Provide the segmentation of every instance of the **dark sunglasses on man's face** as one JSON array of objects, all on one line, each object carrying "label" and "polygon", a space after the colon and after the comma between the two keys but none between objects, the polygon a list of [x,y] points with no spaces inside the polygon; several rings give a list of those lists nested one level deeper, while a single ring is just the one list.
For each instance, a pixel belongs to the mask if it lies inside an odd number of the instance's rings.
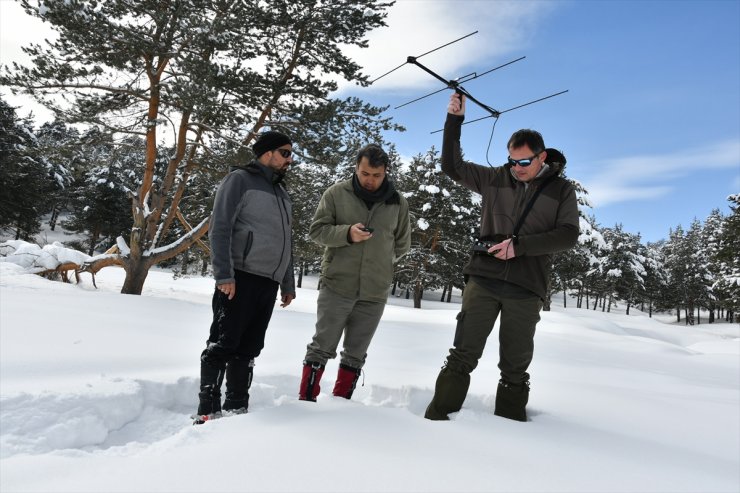
[{"label": "dark sunglasses on man's face", "polygon": [[512,166],[517,165],[521,166],[522,167],[526,167],[532,164],[532,163],[537,157],[539,153],[538,153],[526,159],[517,160],[513,159],[509,156],[508,159],[508,163],[512,165]]},{"label": "dark sunglasses on man's face", "polygon": [[276,149],[276,151],[280,153],[280,154],[283,158],[287,158],[291,156],[292,152],[292,150],[284,149]]}]

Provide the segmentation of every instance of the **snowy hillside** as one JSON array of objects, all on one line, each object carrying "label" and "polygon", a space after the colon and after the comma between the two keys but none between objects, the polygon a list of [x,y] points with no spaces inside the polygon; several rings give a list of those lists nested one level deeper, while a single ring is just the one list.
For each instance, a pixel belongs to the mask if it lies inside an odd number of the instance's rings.
[{"label": "snowy hillside", "polygon": [[151,270],[142,296],[119,295],[124,272],[108,267],[97,275],[97,291],[85,273],[81,285],[62,284],[24,273],[15,265],[0,262],[0,491],[140,492],[243,491],[429,491],[736,492],[740,490],[740,327],[736,324],[717,324],[686,328],[636,314],[630,316],[556,307],[543,315],[537,333],[528,423],[511,422],[491,414],[498,375],[496,339],[492,338],[472,381],[466,404],[449,422],[431,422],[421,418],[452,339],[457,305],[424,300],[423,311],[410,308],[410,301],[392,298],[369,353],[363,384],[350,402],[329,395],[338,361],[329,362],[317,404],[296,399],[302,358],[313,331],[317,293],[313,278],[287,309],[276,308],[262,355],[257,361],[249,413],[193,427],[189,418],[196,406],[200,354],[209,330],[212,280],[199,278],[173,280],[168,272]]}]

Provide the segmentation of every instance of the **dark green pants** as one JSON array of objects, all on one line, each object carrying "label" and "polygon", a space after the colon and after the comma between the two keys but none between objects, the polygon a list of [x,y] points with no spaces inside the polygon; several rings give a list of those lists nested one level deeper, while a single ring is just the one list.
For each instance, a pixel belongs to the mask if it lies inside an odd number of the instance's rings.
[{"label": "dark green pants", "polygon": [[462,310],[458,315],[454,341],[445,366],[440,373],[436,382],[434,399],[427,410],[427,417],[431,419],[446,419],[448,413],[459,411],[464,401],[469,383],[469,375],[477,366],[487,341],[500,314],[499,343],[499,367],[503,381],[518,385],[530,379],[526,371],[533,358],[535,328],[540,319],[541,301],[538,296],[505,298],[497,294],[495,290],[485,288],[471,278],[466,286],[463,296]]}]

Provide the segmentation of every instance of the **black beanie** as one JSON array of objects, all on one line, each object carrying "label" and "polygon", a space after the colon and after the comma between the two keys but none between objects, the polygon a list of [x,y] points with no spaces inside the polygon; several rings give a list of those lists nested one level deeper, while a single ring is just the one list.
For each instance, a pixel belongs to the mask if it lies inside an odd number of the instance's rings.
[{"label": "black beanie", "polygon": [[257,140],[253,145],[252,148],[257,158],[266,152],[274,150],[284,145],[292,143],[289,137],[282,133],[275,131],[268,131],[260,134]]}]

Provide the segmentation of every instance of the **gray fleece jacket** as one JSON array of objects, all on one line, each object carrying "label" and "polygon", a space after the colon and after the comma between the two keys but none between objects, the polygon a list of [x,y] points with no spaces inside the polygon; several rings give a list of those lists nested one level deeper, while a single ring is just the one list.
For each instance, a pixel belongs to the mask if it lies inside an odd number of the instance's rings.
[{"label": "gray fleece jacket", "polygon": [[292,211],[290,198],[272,169],[252,160],[247,166],[232,166],[220,184],[215,199],[209,232],[212,253],[211,258],[216,284],[234,282],[234,269],[279,281],[282,294],[295,294],[295,284],[292,257],[291,216]]}]

